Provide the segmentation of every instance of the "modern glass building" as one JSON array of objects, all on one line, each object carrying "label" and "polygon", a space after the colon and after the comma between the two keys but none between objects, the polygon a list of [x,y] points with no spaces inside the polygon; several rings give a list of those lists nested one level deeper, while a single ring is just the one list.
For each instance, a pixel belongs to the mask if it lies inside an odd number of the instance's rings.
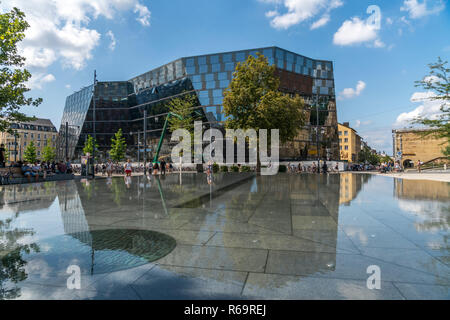
[{"label": "modern glass building", "polygon": [[[338,144],[333,65],[331,61],[316,60],[276,47],[262,48],[189,57],[182,58],[137,76],[127,81],[117,82],[97,82],[94,95],[92,85],[68,96],[61,125],[59,150],[64,151],[66,121],[69,126],[69,157],[79,157],[86,137],[94,133],[93,118],[94,101],[96,112],[95,131],[101,155],[105,157],[113,135],[120,127],[124,131],[130,151],[129,155],[136,158],[138,141],[142,142],[144,108],[147,112],[148,122],[147,131],[148,139],[147,144],[152,151],[157,142],[168,110],[167,104],[172,98],[186,94],[196,94],[198,101],[198,105],[204,117],[203,121],[212,126],[221,126],[226,119],[223,110],[223,91],[228,87],[237,63],[244,62],[249,55],[254,55],[258,52],[266,56],[270,64],[275,64],[277,75],[280,79],[280,91],[291,94],[300,94],[310,106],[314,106],[310,115],[311,120],[295,140],[287,144],[280,150],[280,157],[288,159],[300,159],[317,158],[317,144],[323,157],[338,159]],[[316,102],[320,102],[319,118],[315,110]],[[315,140],[319,129],[319,143]]]}]

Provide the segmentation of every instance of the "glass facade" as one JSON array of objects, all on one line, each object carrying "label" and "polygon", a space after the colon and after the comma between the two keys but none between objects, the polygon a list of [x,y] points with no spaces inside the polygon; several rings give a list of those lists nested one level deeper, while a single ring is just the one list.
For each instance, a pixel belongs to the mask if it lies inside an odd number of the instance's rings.
[{"label": "glass facade", "polygon": [[[331,61],[316,60],[276,47],[263,48],[182,58],[147,72],[124,82],[102,82],[97,85],[96,94],[96,126],[97,140],[101,149],[105,150],[109,147],[112,134],[120,127],[128,135],[129,145],[134,145],[138,142],[129,133],[142,131],[143,108],[147,108],[149,134],[155,131],[154,138],[159,135],[165,115],[168,111],[167,102],[173,96],[188,92],[196,94],[199,105],[204,112],[205,120],[211,124],[219,124],[226,120],[223,111],[223,92],[229,85],[238,62],[244,62],[249,55],[256,56],[257,51],[268,58],[269,64],[275,64],[277,68],[276,73],[280,80],[280,91],[287,93],[301,95],[310,106],[317,101],[335,101],[333,66]],[[67,120],[72,124],[80,126],[80,129],[72,128],[70,143],[72,147],[69,155],[74,156],[84,143],[85,136],[93,132],[92,119],[92,85],[68,97],[62,121],[62,128]],[[336,110],[320,109],[320,125],[331,124],[337,128]],[[311,134],[303,134],[302,144],[311,142]],[[311,114],[311,126],[313,124],[313,114]]]}]

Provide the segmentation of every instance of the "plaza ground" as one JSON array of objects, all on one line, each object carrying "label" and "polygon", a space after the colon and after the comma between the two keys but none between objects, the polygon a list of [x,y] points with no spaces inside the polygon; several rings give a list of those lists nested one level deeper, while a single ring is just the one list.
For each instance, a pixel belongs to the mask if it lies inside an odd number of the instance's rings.
[{"label": "plaza ground", "polygon": [[[205,174],[172,174],[165,177],[134,176],[128,181],[122,177],[89,181],[63,181],[1,187],[0,234],[3,240],[0,250],[5,276],[0,281],[3,299],[450,299],[450,254],[448,241],[450,185],[440,181],[417,181],[370,174],[350,173],[319,175],[314,174],[263,176],[227,173],[214,175],[213,180],[208,180]],[[74,265],[79,266],[81,273],[81,289],[69,289],[67,268]],[[381,286],[380,290],[367,288],[369,266],[379,266],[381,273]]]}]

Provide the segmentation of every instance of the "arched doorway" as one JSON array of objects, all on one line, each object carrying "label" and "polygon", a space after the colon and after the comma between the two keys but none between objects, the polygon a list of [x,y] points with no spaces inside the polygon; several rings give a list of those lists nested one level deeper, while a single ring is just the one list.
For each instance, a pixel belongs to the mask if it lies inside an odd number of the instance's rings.
[{"label": "arched doorway", "polygon": [[403,163],[403,168],[413,168],[414,166],[414,162],[412,160],[408,159],[406,160],[404,160]]}]

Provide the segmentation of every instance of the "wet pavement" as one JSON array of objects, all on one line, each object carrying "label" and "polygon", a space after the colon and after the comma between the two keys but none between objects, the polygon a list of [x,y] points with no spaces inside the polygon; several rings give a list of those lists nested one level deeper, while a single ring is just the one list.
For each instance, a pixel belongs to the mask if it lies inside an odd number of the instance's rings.
[{"label": "wet pavement", "polygon": [[[149,180],[144,177],[101,179],[93,181],[65,181],[0,187],[0,299],[450,299],[450,274],[449,226],[450,218],[450,182],[408,180],[372,175],[347,173],[324,175],[303,174],[255,177],[251,174],[229,174],[216,174],[211,182],[203,174],[174,174]],[[370,289],[371,278],[374,267],[379,269],[380,289]],[[80,289],[70,287],[76,273],[80,271]]]}]

